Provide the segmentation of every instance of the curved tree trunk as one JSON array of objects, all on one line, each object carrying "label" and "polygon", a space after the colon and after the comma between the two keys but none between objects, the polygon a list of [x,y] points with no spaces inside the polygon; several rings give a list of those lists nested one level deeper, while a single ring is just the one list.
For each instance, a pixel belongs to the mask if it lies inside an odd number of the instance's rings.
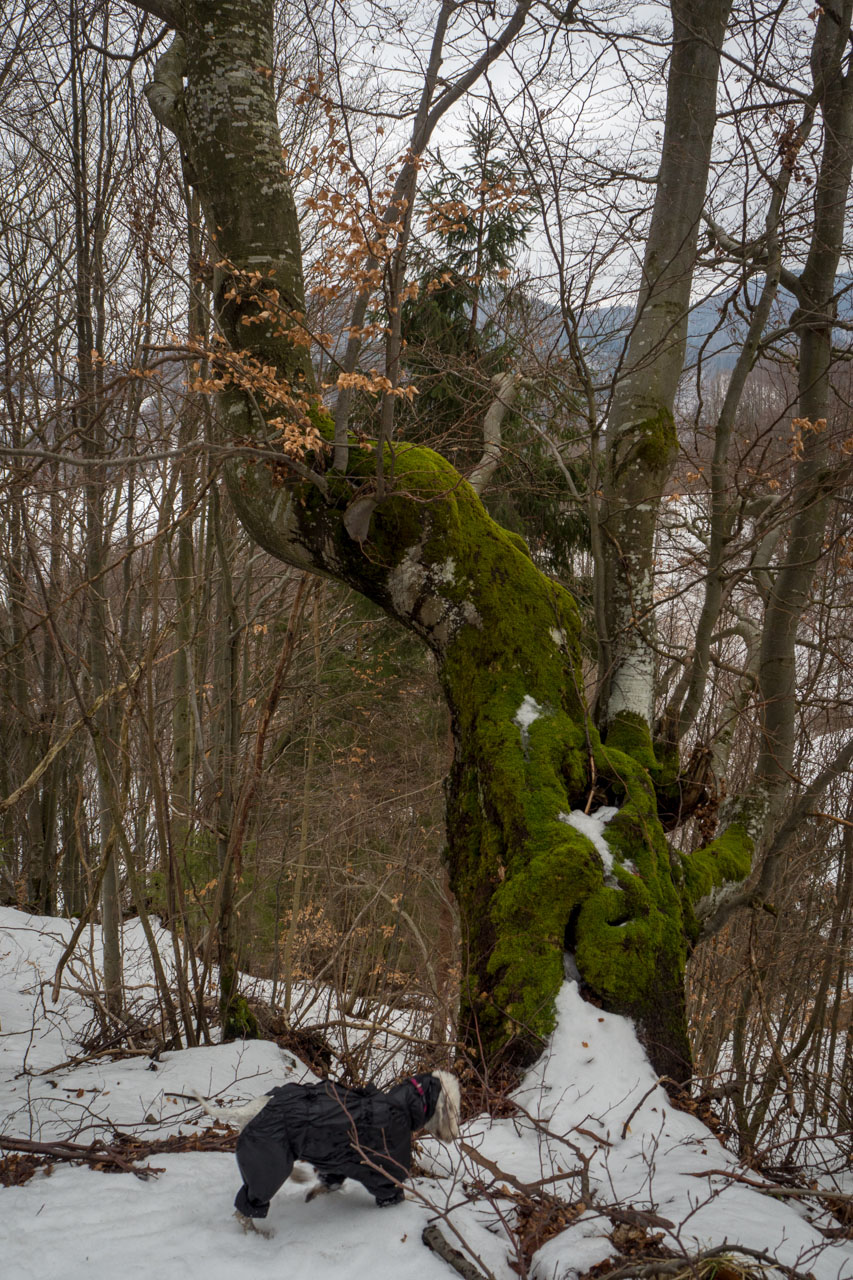
[{"label": "curved tree trunk", "polygon": [[[263,0],[186,0],[181,35],[161,61],[147,95],[157,117],[178,135],[216,243],[215,309],[228,353],[220,363],[219,418],[229,489],[240,519],[255,541],[281,560],[351,585],[424,640],[436,656],[453,721],[455,757],[447,788],[449,877],[459,905],[468,964],[462,1020],[469,1045],[491,1061],[534,1057],[554,1022],[554,998],[563,980],[563,949],[571,950],[585,983],[609,1007],[635,1015],[658,1069],[680,1079],[690,1073],[681,981],[692,920],[689,901],[707,894],[722,879],[742,876],[749,857],[743,839],[730,835],[674,873],[658,815],[651,773],[657,766],[644,743],[602,746],[582,700],[578,616],[572,597],[535,568],[522,541],[493,523],[472,489],[439,454],[411,446],[386,447],[382,471],[395,482],[378,495],[376,450],[350,447],[346,471],[331,469],[329,451],[289,461],[281,449],[281,417],[332,437],[332,422],[315,396],[305,346],[290,340],[304,311],[298,221],[282,160],[271,85],[271,6]],[[613,864],[608,870],[593,844],[565,819],[592,799],[593,787],[599,800],[620,806],[606,831]],[[277,379],[277,389],[251,385],[251,360]]]},{"label": "curved tree trunk", "polygon": [[[648,771],[629,755],[602,745],[582,703],[578,614],[571,596],[535,568],[520,540],[493,523],[473,491],[445,460],[425,449],[401,446],[395,457],[396,491],[376,506],[367,539],[357,543],[346,531],[346,514],[359,485],[373,472],[373,458],[362,455],[356,474],[325,476],[325,494],[312,484],[282,486],[267,465],[237,458],[229,463],[229,487],[242,522],[258,543],[282,560],[334,577],[362,592],[426,642],[435,654],[453,721],[455,757],[447,788],[448,852],[451,884],[459,905],[468,964],[463,1002],[467,1041],[493,1059],[502,1052],[523,1059],[535,1054],[553,1023],[553,1000],[563,979],[563,947],[573,950],[584,980],[607,1004],[638,1017],[658,1067],[670,1075],[684,1075],[688,1061],[681,992],[686,946],[681,909]],[[609,875],[592,843],[565,820],[573,809],[585,807],[593,775],[602,798],[622,806],[607,831],[615,862]]]}]

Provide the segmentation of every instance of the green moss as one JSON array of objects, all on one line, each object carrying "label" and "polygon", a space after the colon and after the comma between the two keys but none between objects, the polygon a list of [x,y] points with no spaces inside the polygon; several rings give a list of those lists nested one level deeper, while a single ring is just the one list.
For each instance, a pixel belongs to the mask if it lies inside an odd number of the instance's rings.
[{"label": "green moss", "polygon": [[662,988],[680,985],[687,956],[679,895],[671,877],[669,849],[657,814],[655,788],[649,772],[636,758],[614,748],[609,734],[607,744],[596,753],[596,764],[600,778],[609,780],[615,798],[620,802],[619,812],[604,831],[614,858],[613,874],[619,888],[606,887],[584,904],[578,923],[577,964],[586,981],[614,1008],[633,1012],[637,1016],[657,1005]]},{"label": "green moss", "polygon": [[[480,624],[461,627],[443,655],[442,674],[459,748],[447,795],[450,876],[468,931],[468,943],[477,960],[467,1012],[477,1017],[479,1034],[490,1050],[520,1037],[532,1043],[552,1029],[554,999],[561,983],[563,937],[569,914],[602,871],[590,845],[556,816],[579,798],[586,783],[588,764],[578,647],[579,616],[571,596],[538,572],[515,538],[489,519],[472,490],[457,481],[453,499],[431,514],[424,553],[429,563],[454,565],[447,596],[475,607]],[[533,699],[541,711],[523,735],[516,719],[525,698]]]},{"label": "green moss", "polygon": [[652,772],[657,772],[658,767],[648,723],[640,714],[622,710],[613,720],[608,728],[606,740],[608,746],[631,757]]},{"label": "green moss", "polygon": [[[670,875],[668,850],[659,821],[649,765],[657,767],[647,726],[622,718],[615,736],[633,753],[600,742],[575,691],[575,653],[569,658],[541,640],[554,630],[555,598],[547,602],[546,617],[524,602],[524,593],[516,586],[507,593],[522,606],[504,611],[516,637],[501,639],[504,660],[484,661],[482,634],[465,628],[447,659],[445,671],[451,705],[461,704],[466,721],[462,742],[473,757],[464,785],[478,788],[476,800],[468,794],[464,822],[458,803],[449,812],[454,887],[469,921],[475,920],[473,950],[488,957],[477,976],[480,1000],[474,997],[480,1037],[487,1046],[523,1041],[529,1045],[552,1030],[555,997],[563,980],[562,953],[567,922],[578,911],[576,957],[584,979],[611,1007],[640,1013],[655,1006],[661,990],[679,986],[686,956],[680,901]],[[608,781],[621,811],[607,830],[618,888],[605,885],[602,863],[591,843],[557,817],[584,802],[588,786],[590,752],[594,753],[599,780]],[[525,695],[535,698],[542,711],[529,727],[526,744],[514,719]],[[571,610],[569,635],[577,646],[577,614]],[[514,666],[525,668],[528,675],[520,679]],[[512,663],[513,645],[520,657]]]},{"label": "green moss", "polygon": [[[375,564],[398,565],[405,554],[416,555],[418,564],[442,567],[444,599],[476,610],[476,620],[459,628],[441,652],[441,676],[453,717],[457,754],[448,786],[448,854],[452,886],[459,902],[471,968],[463,1013],[477,1025],[470,1037],[492,1056],[513,1044],[532,1052],[553,1027],[555,997],[563,980],[562,953],[569,918],[577,918],[577,959],[585,980],[612,1007],[643,1013],[680,984],[686,953],[680,898],[671,878],[668,850],[658,818],[652,775],[660,773],[647,724],[625,714],[613,724],[604,748],[590,724],[581,694],[580,617],[572,597],[539,572],[511,535],[490,520],[474,493],[445,461],[423,449],[403,449],[394,456],[395,496],[377,505],[366,552]],[[602,863],[592,844],[558,817],[586,802],[592,753],[598,773],[622,807],[608,831],[618,888],[605,883]],[[540,712],[523,732],[516,719],[525,697],[534,700]]]},{"label": "green moss", "polygon": [[308,410],[308,418],[324,440],[331,443],[334,439],[334,420],[320,398],[309,403]]},{"label": "green moss", "polygon": [[655,793],[665,812],[677,812],[680,801],[680,759],[677,744],[660,740],[653,742],[649,725],[643,717],[636,713],[624,711],[616,716],[608,728],[606,741],[608,747],[629,756],[646,770],[654,785]]},{"label": "green moss", "polygon": [[519,551],[530,559],[530,552],[529,547],[525,539],[519,534],[511,530],[505,530],[506,536]]},{"label": "green moss", "polygon": [[[442,457],[415,445],[386,451],[385,476],[393,476],[393,490],[376,504],[364,544],[347,537],[340,516],[357,491],[352,480],[364,481],[363,495],[370,495],[375,456],[371,450],[353,450],[346,478],[327,473],[330,499],[305,486],[299,490],[300,535],[339,576],[417,631],[433,645],[452,718],[456,752],[447,788],[448,856],[451,884],[459,904],[467,969],[463,990],[463,1033],[491,1059],[509,1050],[515,1056],[532,1057],[553,1026],[555,998],[563,980],[562,953],[570,920],[575,925],[573,943],[583,978],[607,1005],[644,1019],[667,1044],[686,1045],[680,990],[686,951],[680,896],[674,884],[652,783],[667,767],[656,759],[647,725],[627,715],[617,718],[603,747],[583,703],[579,612],[571,595],[537,569],[518,540],[491,520],[473,490]],[[615,864],[606,884],[601,860],[591,843],[559,818],[588,799],[592,756],[598,779],[622,808],[607,832]],[[526,699],[537,715],[522,725],[517,717]]]},{"label": "green moss", "polygon": [[260,1038],[260,1030],[258,1022],[245,997],[240,994],[232,998],[223,1014],[222,1036],[224,1040],[243,1039],[255,1039]]},{"label": "green moss", "polygon": [[675,787],[680,774],[680,756],[678,746],[674,743],[657,740],[654,745],[654,752],[657,768],[654,778],[657,792]]},{"label": "green moss", "polygon": [[751,869],[754,844],[745,827],[739,824],[733,824],[720,836],[703,848],[681,859],[682,895],[684,903],[688,935],[693,942],[698,936],[699,928],[693,909],[700,900],[709,896],[717,889],[728,883],[736,884],[745,880]]},{"label": "green moss", "polygon": [[755,844],[744,827],[734,824],[707,846],[682,859],[684,887],[691,902],[695,903],[725,883],[742,881],[749,873]]},{"label": "green moss", "polygon": [[544,823],[543,837],[548,830],[546,846],[498,886],[491,903],[491,917],[496,929],[496,941],[489,963],[489,972],[498,977],[492,997],[505,1016],[502,1031],[514,1036],[521,1028],[544,1037],[553,1027],[553,1001],[563,980],[562,957],[566,925],[571,914],[602,882],[601,863],[589,841],[564,823]]},{"label": "green moss", "polygon": [[422,532],[422,526],[419,514],[411,502],[397,495],[393,495],[378,506],[372,520],[370,532],[371,554],[378,555],[380,564],[384,567],[395,567],[402,559],[407,550],[417,544]]},{"label": "green moss", "polygon": [[657,414],[644,420],[637,428],[637,440],[635,448],[636,453],[648,468],[653,470],[667,468],[678,445],[678,438],[673,414],[668,408],[661,408]]}]

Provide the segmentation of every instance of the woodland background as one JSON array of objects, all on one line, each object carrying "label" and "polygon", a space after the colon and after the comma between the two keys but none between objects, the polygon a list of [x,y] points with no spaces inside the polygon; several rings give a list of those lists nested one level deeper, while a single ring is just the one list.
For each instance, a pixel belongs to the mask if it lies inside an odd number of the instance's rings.
[{"label": "woodland background", "polygon": [[[206,342],[212,252],[178,150],[156,125],[142,95],[163,35],[160,23],[121,5],[11,1],[0,19],[0,825],[0,903],[102,922],[106,949],[94,1047],[206,1043],[218,1027],[209,983],[227,966],[272,981],[272,1006],[246,1000],[243,1024],[323,1060],[328,1023],[321,996],[290,1018],[295,983],[334,989],[336,1008],[367,1024],[379,1006],[420,1010],[418,1050],[429,1062],[455,1061],[452,1018],[467,965],[443,868],[443,782],[451,757],[449,725],[430,654],[361,598],[333,583],[280,566],[251,543],[230,511],[212,438]],[[612,5],[590,24],[580,53],[546,14],[513,56],[514,79],[498,72],[469,95],[424,166],[409,263],[413,285],[403,305],[404,370],[418,393],[401,401],[398,429],[477,475],[492,515],[527,540],[537,564],[570,586],[585,612],[590,691],[595,681],[589,463],[620,366],[637,255],[648,213],[666,48],[665,14]],[[780,1165],[817,1123],[843,1139],[853,1124],[853,1006],[848,976],[853,906],[853,808],[844,774],[788,845],[771,910],[742,910],[690,960],[690,1014],[696,1069],[744,1154]],[[315,363],[322,379],[336,363],[349,296],[346,276],[350,226],[381,201],[402,144],[393,113],[407,97],[392,77],[424,44],[415,14],[326,4],[278,7],[275,77],[303,227]],[[747,260],[711,228],[701,251],[697,302],[678,410],[681,457],[667,492],[658,545],[661,706],[666,705],[668,650],[686,641],[698,615],[712,430],[756,299]],[[784,523],[743,539],[744,571],[716,650],[706,698],[686,744],[703,797],[681,839],[713,834],[719,806],[748,773],[757,748],[751,622]],[[790,146],[793,117],[778,89],[805,65],[809,12],[783,3],[772,31],[744,9],[735,36],[751,53],[750,70],[729,64],[709,204],[727,211]],[[812,777],[850,734],[851,538],[849,491],[840,482],[798,652],[798,775]],[[740,514],[784,503],[812,424],[797,423],[795,362],[784,299],[741,401],[730,468],[730,492]],[[155,1003],[122,980],[120,921],[129,915],[170,925],[176,982],[160,971]],[[843,276],[830,431],[839,460],[852,452]],[[806,234],[815,149],[793,155],[787,234],[793,251]],[[341,1066],[353,1081],[365,1078],[371,1043],[361,1035]],[[357,389],[354,423],[370,434],[375,396]]]}]

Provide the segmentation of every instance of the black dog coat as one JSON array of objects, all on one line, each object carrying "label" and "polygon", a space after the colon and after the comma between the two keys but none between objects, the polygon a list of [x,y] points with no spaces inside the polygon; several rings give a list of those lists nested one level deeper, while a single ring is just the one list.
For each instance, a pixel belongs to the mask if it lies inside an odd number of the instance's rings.
[{"label": "black dog coat", "polygon": [[308,1086],[289,1084],[271,1090],[267,1104],[244,1128],[237,1142],[236,1157],[244,1183],[234,1203],[238,1211],[248,1218],[265,1218],[271,1199],[291,1173],[295,1160],[306,1160],[332,1185],[350,1177],[362,1183],[375,1197],[379,1204],[394,1203],[403,1196],[399,1185],[408,1175],[411,1158],[411,1134],[425,1125],[435,1111],[441,1086],[434,1075],[424,1072],[383,1093],[373,1088],[349,1089],[328,1081]]}]

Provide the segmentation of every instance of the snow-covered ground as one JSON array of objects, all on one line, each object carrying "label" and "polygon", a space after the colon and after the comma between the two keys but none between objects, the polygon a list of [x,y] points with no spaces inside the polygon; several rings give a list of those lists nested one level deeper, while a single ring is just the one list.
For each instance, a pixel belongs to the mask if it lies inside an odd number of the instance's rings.
[{"label": "snow-covered ground", "polygon": [[[504,1222],[512,1222],[515,1206],[508,1189],[466,1150],[427,1140],[418,1158],[425,1175],[412,1181],[407,1202],[381,1212],[358,1184],[305,1205],[304,1186],[289,1183],[274,1200],[268,1221],[273,1238],[243,1234],[231,1213],[239,1180],[232,1155],[218,1152],[159,1153],[147,1162],[163,1171],[147,1180],[58,1162],[20,1186],[0,1187],[0,1275],[5,1280],[152,1280],[263,1280],[268,1277],[314,1280],[446,1280],[455,1273],[421,1242],[422,1230],[434,1220],[457,1249],[462,1237],[484,1275],[515,1280],[514,1251]],[[559,1024],[546,1054],[530,1071],[514,1097],[521,1110],[510,1119],[475,1118],[464,1127],[463,1144],[517,1182],[530,1184],[587,1166],[595,1206],[533,1255],[531,1280],[571,1280],[616,1252],[604,1206],[651,1211],[666,1245],[688,1254],[709,1246],[745,1244],[820,1280],[853,1277],[853,1242],[828,1240],[810,1219],[818,1206],[780,1200],[711,1172],[738,1169],[734,1158],[694,1116],[672,1109],[629,1024],[582,1001],[573,982],[566,982],[559,999]],[[92,1017],[81,993],[64,988],[56,1005],[50,999],[51,979],[72,925],[0,908],[0,1133],[39,1140],[72,1139],[86,1143],[115,1129],[148,1138],[200,1130],[209,1124],[192,1099],[192,1090],[227,1101],[243,1101],[289,1079],[308,1081],[315,1077],[292,1055],[267,1042],[213,1046],[112,1061],[108,1056],[70,1066],[69,1059],[83,1056],[77,1039]],[[137,948],[136,976],[145,983],[145,963],[137,925],[126,928],[126,961]],[[547,1184],[569,1201],[580,1199],[580,1180],[573,1176]],[[92,930],[89,963],[98,964],[98,932]],[[470,1185],[478,1178],[492,1189],[485,1195]]]}]

